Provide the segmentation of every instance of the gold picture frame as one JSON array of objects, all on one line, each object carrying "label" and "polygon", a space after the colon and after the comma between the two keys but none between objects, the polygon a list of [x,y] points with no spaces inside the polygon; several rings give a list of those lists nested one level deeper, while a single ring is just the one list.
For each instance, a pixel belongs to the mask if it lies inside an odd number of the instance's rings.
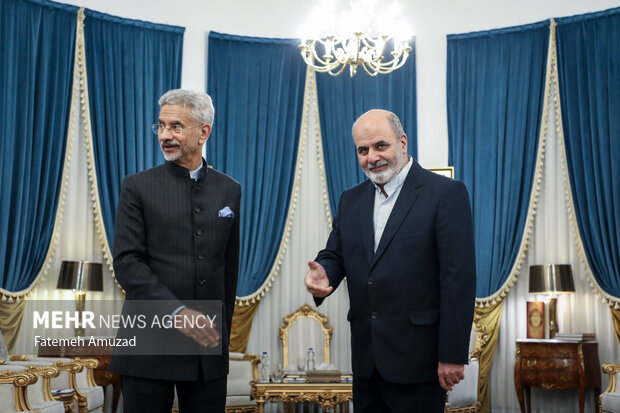
[{"label": "gold picture frame", "polygon": [[430,171],[449,178],[454,179],[454,167],[452,166],[447,166],[447,167],[427,168]]}]

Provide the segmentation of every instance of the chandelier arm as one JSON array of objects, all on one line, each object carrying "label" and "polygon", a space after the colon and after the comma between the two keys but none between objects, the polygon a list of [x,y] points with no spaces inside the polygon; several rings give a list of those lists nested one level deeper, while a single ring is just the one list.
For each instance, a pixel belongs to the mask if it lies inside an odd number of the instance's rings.
[{"label": "chandelier arm", "polygon": [[408,53],[404,53],[397,58],[395,58],[388,62],[381,62],[377,61],[377,62],[368,63],[373,69],[376,72],[382,74],[386,74],[391,72],[403,66],[406,61],[408,57]]},{"label": "chandelier arm", "polygon": [[[368,64],[365,62],[361,63],[361,65],[364,70],[367,74],[371,76],[375,76],[380,73],[383,73],[376,70],[370,71],[367,66]],[[372,65],[371,66],[372,68]]]},{"label": "chandelier arm", "polygon": [[332,73],[334,72],[332,70],[328,71],[329,74],[333,76],[337,76],[341,74],[343,72],[347,65],[346,64],[342,64],[342,65],[336,73]]},{"label": "chandelier arm", "polygon": [[[321,65],[328,66],[332,64],[331,60],[325,59],[325,60],[320,57],[319,56],[316,50],[316,41],[312,41],[311,45],[310,46],[311,54],[313,61],[315,60]],[[320,43],[324,43],[320,40],[319,41]]]}]

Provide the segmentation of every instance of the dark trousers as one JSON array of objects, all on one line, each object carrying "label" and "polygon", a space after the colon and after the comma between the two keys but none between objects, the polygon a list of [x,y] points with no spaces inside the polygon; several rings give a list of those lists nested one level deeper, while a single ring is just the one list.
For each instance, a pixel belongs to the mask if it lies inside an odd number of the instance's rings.
[{"label": "dark trousers", "polygon": [[174,399],[174,389],[176,384],[180,413],[221,413],[225,412],[227,376],[207,381],[172,381],[151,379],[122,375],[121,380],[123,399],[123,413],[140,413],[144,412],[155,413],[170,413]]},{"label": "dark trousers", "polygon": [[369,380],[361,379],[353,375],[353,401],[355,413],[443,413],[446,399],[446,392],[439,384],[438,380],[434,382],[415,383],[409,384],[392,383],[384,379],[375,368],[373,374]]}]

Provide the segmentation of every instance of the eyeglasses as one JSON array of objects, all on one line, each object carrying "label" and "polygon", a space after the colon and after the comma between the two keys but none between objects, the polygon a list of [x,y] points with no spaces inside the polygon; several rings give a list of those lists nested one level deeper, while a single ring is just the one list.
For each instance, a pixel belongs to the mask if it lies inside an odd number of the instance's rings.
[{"label": "eyeglasses", "polygon": [[185,129],[190,129],[199,127],[202,125],[197,125],[189,127],[183,127],[179,124],[173,125],[167,127],[163,124],[152,124],[151,128],[154,134],[157,135],[164,132],[164,130],[168,130],[172,133],[176,135],[182,135],[182,134]]}]

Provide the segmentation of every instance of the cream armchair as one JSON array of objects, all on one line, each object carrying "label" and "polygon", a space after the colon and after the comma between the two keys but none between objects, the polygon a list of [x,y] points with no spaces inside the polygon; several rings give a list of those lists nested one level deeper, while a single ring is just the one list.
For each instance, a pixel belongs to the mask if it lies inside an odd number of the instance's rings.
[{"label": "cream armchair", "polygon": [[616,364],[604,364],[602,367],[603,372],[609,374],[609,383],[607,389],[600,395],[599,412],[602,413],[620,413],[620,389],[616,388],[617,373],[620,373],[620,365]]},{"label": "cream armchair", "polygon": [[[0,365],[0,401],[9,400],[9,406],[0,405],[1,411],[34,411],[38,413],[65,413],[64,403],[53,399],[50,389],[50,379],[59,375],[60,371],[56,368],[50,365],[42,366],[27,366],[12,364]],[[12,391],[6,384],[11,384],[12,381],[13,387]]]},{"label": "cream armchair", "polygon": [[51,380],[51,388],[54,390],[69,389],[74,389],[77,407],[73,412],[80,413],[103,413],[104,392],[102,387],[97,385],[94,380],[93,371],[98,365],[98,361],[95,359],[40,357],[34,357],[29,360],[44,362],[50,362],[61,371],[61,375]]},{"label": "cream armchair", "polygon": [[[53,377],[44,377],[41,383],[46,383],[48,391],[71,389],[75,391],[76,406],[73,413],[99,413],[103,412],[104,395],[103,388],[95,384],[92,370],[98,366],[98,361],[94,359],[43,357],[16,356],[8,357],[8,352],[3,337],[0,331],[0,364],[7,364],[26,368],[33,366],[41,368],[53,367],[60,371]],[[47,394],[38,399],[41,403],[45,401],[51,402],[55,399],[49,399]],[[41,405],[40,409],[45,406]]]},{"label": "cream armchair", "polygon": [[486,331],[486,326],[482,325],[475,318],[472,328],[470,340],[470,355],[469,364],[465,365],[464,379],[452,388],[454,389],[448,392],[447,396],[446,413],[478,413],[482,405],[478,399],[479,374],[480,366],[480,357],[482,350],[488,342],[488,335]]},{"label": "cream armchair", "polygon": [[[27,389],[26,398],[31,409],[39,413],[65,413],[64,402],[55,400],[51,392],[50,380],[60,375],[59,369],[49,364],[46,365],[42,363],[40,364],[27,366],[25,371],[34,375],[37,377],[37,381],[29,385]],[[17,367],[13,364],[10,364],[9,367]]]},{"label": "cream armchair", "polygon": [[[260,357],[256,355],[237,353],[229,353],[229,372],[227,380],[227,392],[225,413],[253,413],[258,412],[258,407],[255,401],[250,399],[250,381],[258,379],[258,365],[260,361]],[[175,395],[172,412],[179,412],[177,394],[175,389]]]},{"label": "cream armchair", "polygon": [[255,401],[250,399],[250,381],[258,380],[258,365],[260,360],[260,356],[240,353],[230,353],[229,358],[229,373],[227,383],[226,413],[242,413],[257,412],[258,408]]},{"label": "cream armchair", "polygon": [[27,393],[26,388],[38,380],[37,376],[31,373],[25,372],[26,368],[21,366],[16,366],[0,365],[0,399],[2,403],[3,412],[11,413],[16,412],[30,412],[31,408],[27,400]]}]

